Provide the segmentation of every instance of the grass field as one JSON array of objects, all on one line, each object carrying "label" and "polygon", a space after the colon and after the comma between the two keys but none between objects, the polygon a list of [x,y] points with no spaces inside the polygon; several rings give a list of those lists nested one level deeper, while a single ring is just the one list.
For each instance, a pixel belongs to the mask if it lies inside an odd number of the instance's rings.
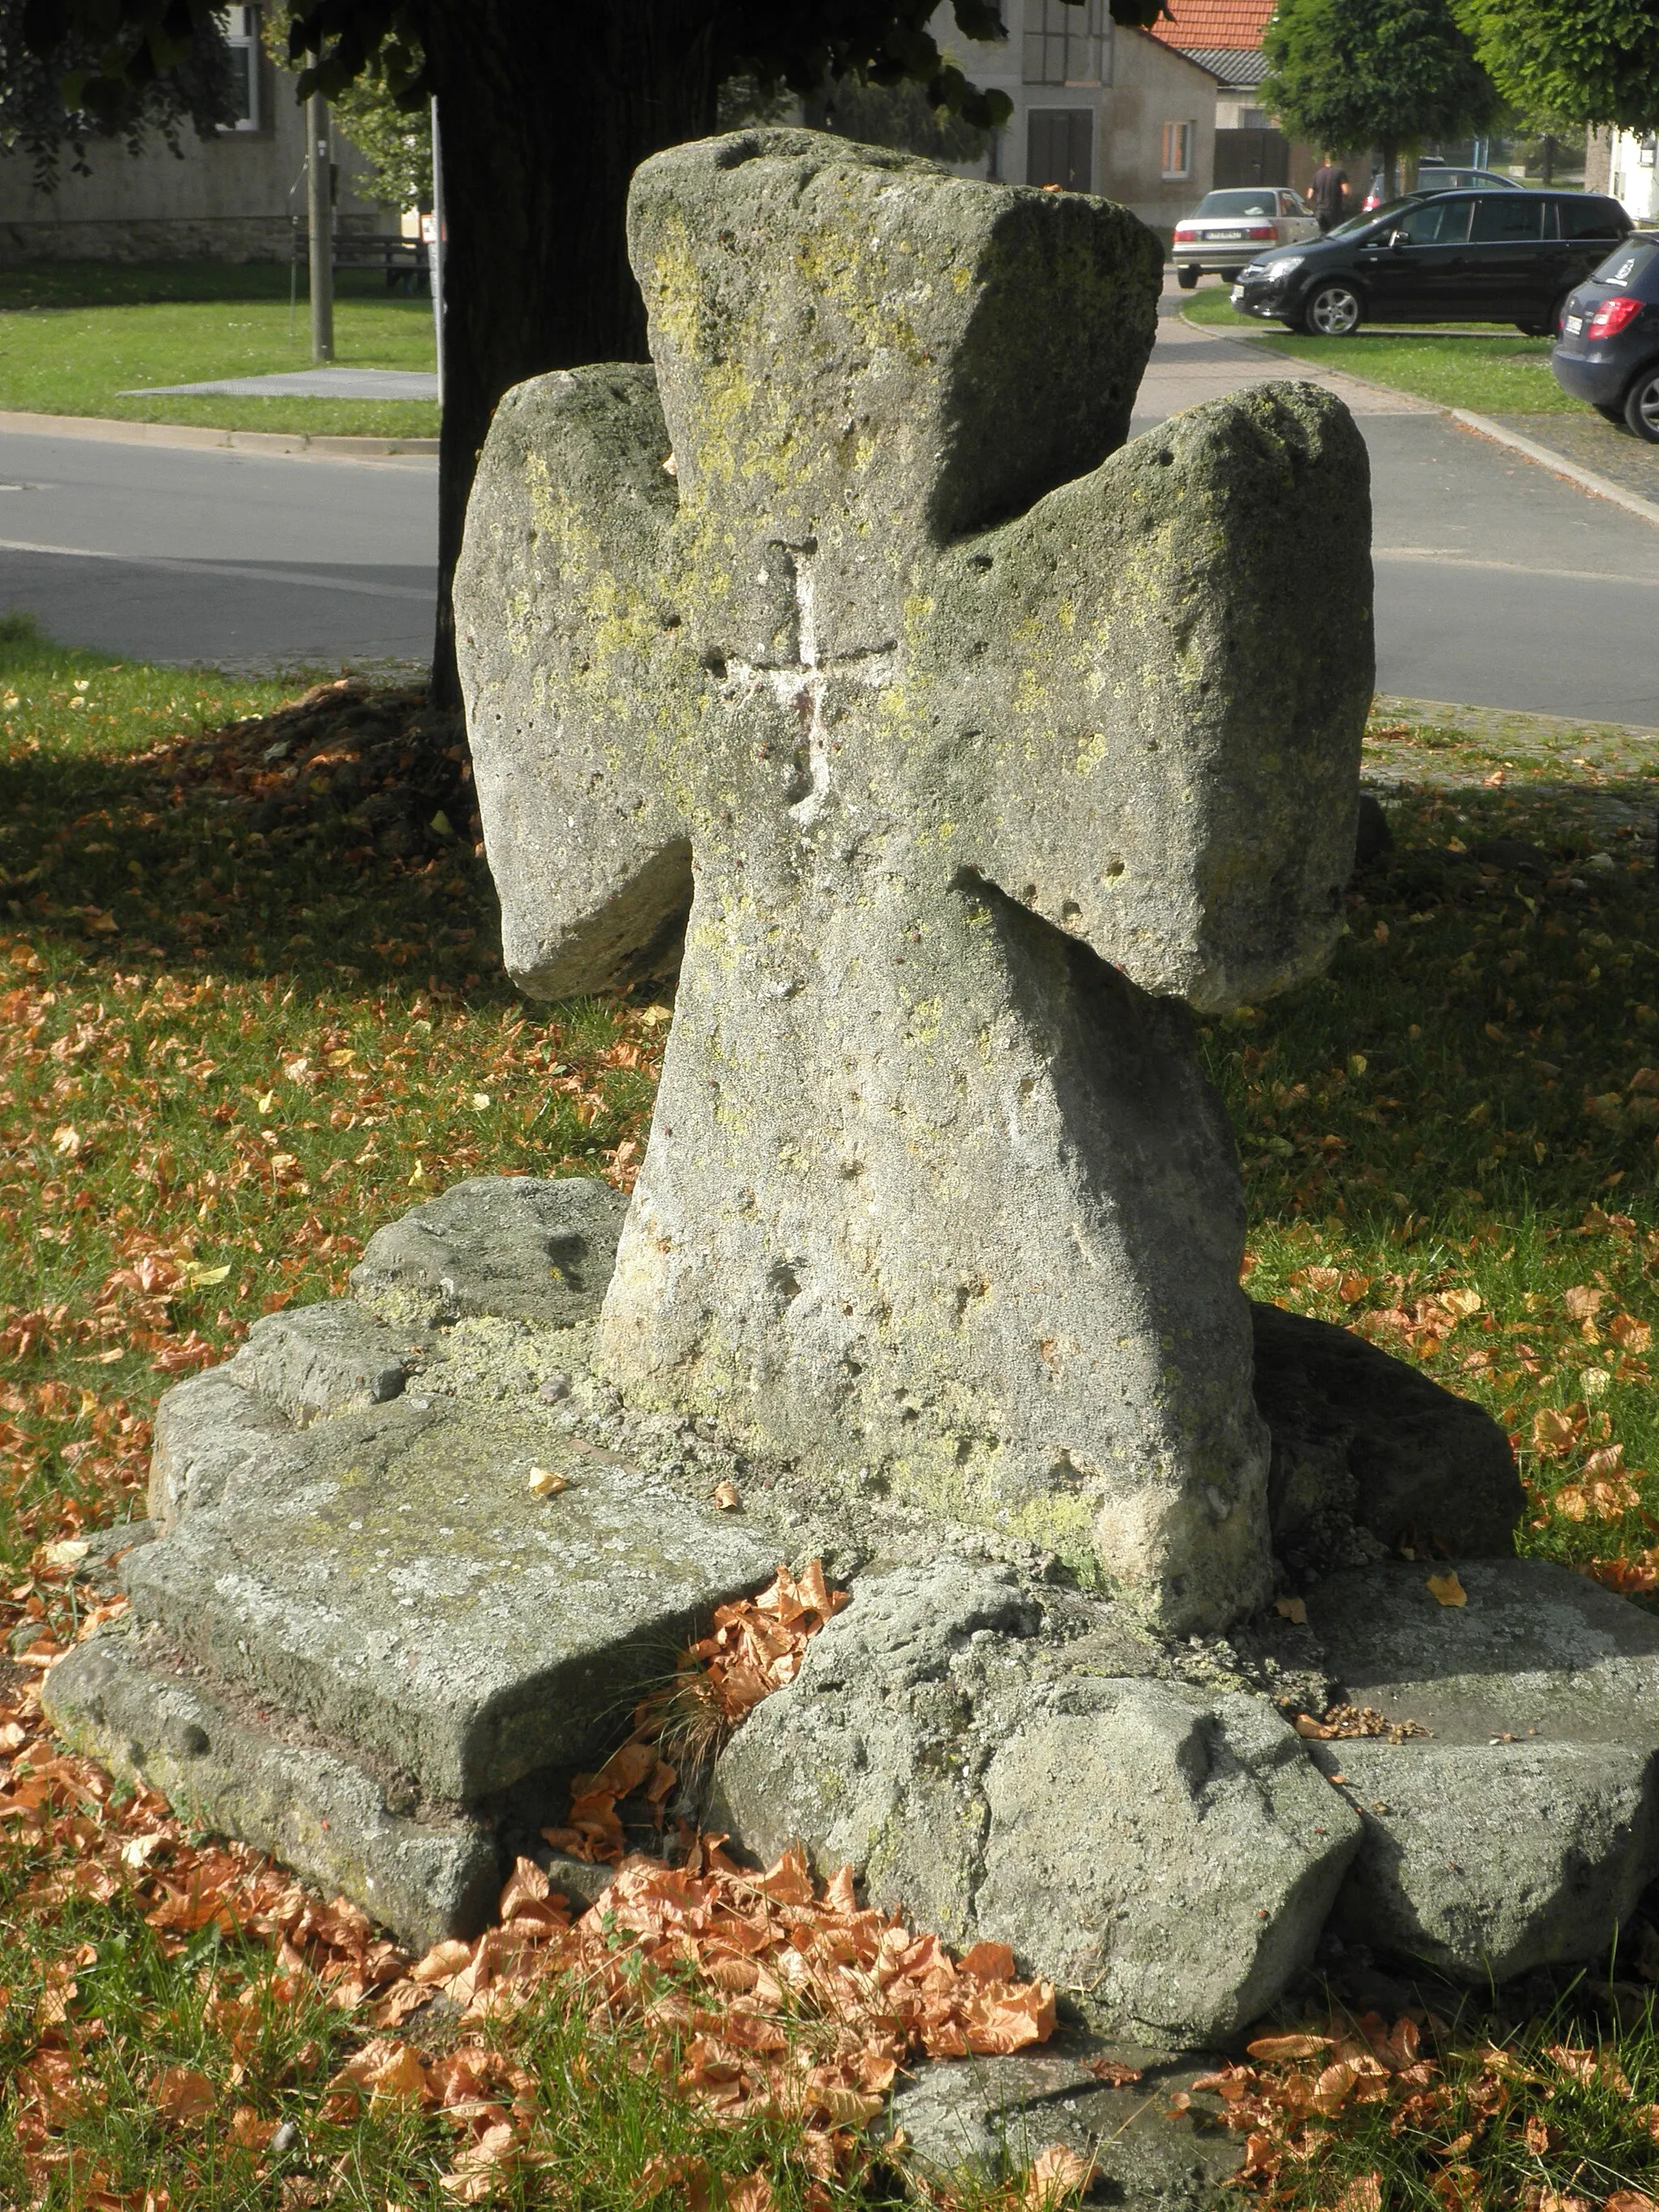
[{"label": "grass field", "polygon": [[[580,1981],[550,1980],[528,2008],[471,2031],[524,2158],[459,2172],[453,2122],[398,2082],[447,2062],[460,2029],[431,2019],[390,2071],[371,1933],[180,1831],[155,1804],[120,1801],[33,1732],[29,1669],[4,1657],[75,1636],[90,1603],[72,1568],[82,1531],[142,1510],[149,1422],[160,1391],[232,1349],[260,1312],[336,1291],[373,1228],[463,1174],[628,1174],[647,1117],[664,1030],[659,1008],[614,1001],[532,1008],[501,978],[488,872],[448,823],[401,857],[374,839],[329,760],[297,776],[238,720],[276,708],[276,689],[59,652],[15,623],[0,633],[0,2204],[180,2212],[334,2205],[377,2211],[463,2202],[799,2212],[897,2202],[891,2171],[854,2151],[826,2171],[797,2117],[724,2124],[671,2081],[685,2054],[639,2016],[593,2008]],[[1642,1594],[1659,1583],[1659,1424],[1649,1352],[1659,1303],[1659,885],[1624,805],[1650,818],[1659,781],[1642,744],[1590,729],[1481,734],[1393,720],[1374,731],[1370,758],[1395,772],[1394,851],[1357,878],[1328,977],[1202,1030],[1200,1045],[1236,1126],[1249,1197],[1251,1291],[1350,1325],[1492,1409],[1516,1438],[1530,1501],[1522,1545]],[[1305,2027],[1225,2085],[1260,2147],[1249,2186],[1273,2205],[1644,2210],[1659,2187],[1659,2059],[1648,1991],[1658,1936],[1608,1975],[1462,2021]],[[1349,2038],[1396,2034],[1376,2102],[1327,2096],[1321,2133],[1307,2134],[1312,2078]],[[1531,873],[1481,865],[1470,850],[1495,835],[1536,845]]]},{"label": "grass field", "polygon": [[1188,319],[1207,328],[1224,328],[1249,336],[1289,359],[1317,362],[1450,406],[1486,413],[1582,412],[1582,406],[1559,389],[1548,367],[1550,340],[1525,338],[1508,326],[1495,325],[1477,334],[1459,331],[1427,335],[1419,331],[1365,327],[1349,337],[1317,338],[1290,333],[1282,325],[1239,314],[1232,308],[1225,287],[1201,287],[1183,310]]},{"label": "grass field", "polygon": [[[0,409],[291,433],[432,437],[439,429],[436,403],[206,396],[124,397],[145,386],[258,374],[312,367],[304,271],[289,337],[289,271],[274,264],[55,264],[0,271]],[[431,371],[436,357],[430,301],[387,293],[378,273],[339,271],[335,319],[337,365]]]}]

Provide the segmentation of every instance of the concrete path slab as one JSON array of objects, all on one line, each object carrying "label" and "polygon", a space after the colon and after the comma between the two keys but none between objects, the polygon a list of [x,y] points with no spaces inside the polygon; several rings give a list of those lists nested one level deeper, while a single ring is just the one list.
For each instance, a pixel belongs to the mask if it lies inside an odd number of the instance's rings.
[{"label": "concrete path slab", "polygon": [[333,366],[240,378],[139,388],[118,396],[215,395],[313,398],[336,399],[389,399],[438,400],[439,381],[435,373],[357,368]]}]

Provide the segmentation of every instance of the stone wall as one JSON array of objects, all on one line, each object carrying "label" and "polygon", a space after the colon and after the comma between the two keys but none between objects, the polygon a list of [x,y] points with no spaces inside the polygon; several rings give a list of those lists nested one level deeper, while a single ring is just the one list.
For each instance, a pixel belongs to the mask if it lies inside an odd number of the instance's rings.
[{"label": "stone wall", "polygon": [[[234,264],[289,260],[292,234],[286,216],[247,216],[75,220],[0,220],[0,267],[13,267],[37,262],[92,260],[125,263],[211,261]],[[374,214],[338,216],[337,224],[340,234],[371,234],[382,227]]]}]

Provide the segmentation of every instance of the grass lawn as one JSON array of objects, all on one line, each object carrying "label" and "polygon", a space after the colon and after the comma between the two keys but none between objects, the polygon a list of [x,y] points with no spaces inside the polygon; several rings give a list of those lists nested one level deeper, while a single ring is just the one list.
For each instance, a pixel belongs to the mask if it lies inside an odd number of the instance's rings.
[{"label": "grass lawn", "polygon": [[[0,270],[0,409],[291,433],[430,437],[437,434],[439,413],[435,402],[321,400],[219,396],[136,398],[121,395],[142,387],[311,368],[304,271],[289,337],[289,270],[274,264],[125,265],[88,263]],[[335,313],[337,362],[341,366],[433,370],[436,357],[430,301],[387,293],[377,272],[339,271]]]},{"label": "grass lawn", "polygon": [[1510,328],[1497,325],[1475,335],[1459,331],[1425,336],[1421,331],[1369,326],[1347,337],[1317,338],[1290,333],[1282,325],[1239,314],[1232,308],[1225,287],[1200,288],[1183,310],[1188,319],[1204,326],[1247,334],[1289,359],[1314,362],[1420,396],[1443,405],[1486,413],[1579,413],[1583,409],[1559,388],[1548,367],[1551,340],[1526,338]]},{"label": "grass lawn", "polygon": [[[337,746],[313,765],[269,754],[274,688],[60,652],[14,624],[0,636],[0,2203],[177,2212],[480,2203],[665,2211],[701,2203],[799,2212],[897,2203],[890,2172],[854,2154],[823,2171],[799,2117],[723,2124],[675,2082],[690,2061],[678,2029],[622,2001],[630,1939],[605,2004],[581,1978],[550,1978],[526,2007],[463,2030],[451,2008],[399,2025],[374,1934],[260,1865],[185,1834],[155,1801],[122,1801],[37,1734],[27,1659],[77,1633],[91,1601],[73,1573],[82,1531],[142,1511],[150,1417],[161,1389],[231,1350],[261,1311],[337,1291],[365,1237],[414,1200],[469,1173],[601,1173],[623,1182],[647,1120],[664,1029],[659,1009],[613,1000],[532,1008],[501,976],[488,872],[445,823],[399,857],[364,821]],[[1639,749],[1586,730],[1486,736],[1393,720],[1375,731],[1370,758],[1402,778],[1389,805],[1397,844],[1349,892],[1346,932],[1328,977],[1202,1029],[1201,1048],[1233,1117],[1247,1185],[1251,1291],[1347,1324],[1494,1410],[1516,1438],[1530,1502],[1522,1546],[1641,1593],[1659,1583],[1659,1420],[1649,1352],[1659,1303],[1659,882],[1631,833],[1596,811],[1631,795],[1650,814],[1659,780]],[[1647,1927],[1603,1988],[1547,1984],[1461,2022],[1328,2022],[1325,2005],[1223,2087],[1259,2146],[1250,2188],[1274,2206],[1645,2208],[1616,2191],[1659,2192],[1659,2058],[1648,1990],[1659,1934]],[[457,2170],[455,2129],[423,2092],[462,2045],[524,2162]],[[1375,2102],[1325,2088],[1326,2134],[1305,2154],[1310,2084],[1346,2039],[1385,2053]],[[1541,848],[1534,873],[1483,866],[1468,849],[1498,834]],[[686,2002],[711,2035],[725,1998],[687,1966]]]}]

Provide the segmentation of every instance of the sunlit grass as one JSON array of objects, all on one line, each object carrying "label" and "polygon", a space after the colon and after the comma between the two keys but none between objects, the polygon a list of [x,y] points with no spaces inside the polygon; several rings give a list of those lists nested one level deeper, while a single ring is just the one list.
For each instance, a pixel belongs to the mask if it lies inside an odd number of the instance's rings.
[{"label": "sunlit grass", "polygon": [[1446,406],[1486,413],[1582,412],[1581,404],[1564,392],[1549,369],[1550,340],[1524,337],[1511,326],[1497,325],[1475,335],[1464,330],[1436,335],[1369,325],[1348,337],[1317,337],[1290,333],[1282,324],[1240,314],[1232,308],[1225,287],[1200,289],[1182,308],[1186,317],[1202,325],[1248,335],[1288,360],[1304,361],[1368,379]]},{"label": "sunlit grass", "polygon": [[[319,769],[268,819],[201,732],[276,707],[279,688],[65,653],[15,623],[0,631],[0,1629],[67,1601],[40,1547],[141,1509],[149,1414],[172,1377],[227,1352],[263,1310],[336,1291],[368,1233],[464,1173],[610,1174],[644,1138],[663,1024],[638,1003],[531,1008],[501,977],[489,877],[467,840],[439,833],[397,858]],[[1249,1201],[1250,1290],[1354,1327],[1492,1408],[1518,1438],[1532,1501],[1522,1547],[1571,1562],[1644,1559],[1659,1509],[1649,1333],[1658,1310],[1659,1212],[1654,1202],[1659,1021],[1659,896],[1647,849],[1607,806],[1656,795],[1637,744],[1610,769],[1575,763],[1591,738],[1525,747],[1413,722],[1379,735],[1370,757],[1403,778],[1389,805],[1396,848],[1356,878],[1328,976],[1200,1031],[1200,1047],[1234,1120]],[[15,2099],[0,2107],[0,2204],[135,2208],[164,2188],[168,2212],[432,2204],[453,2146],[447,2122],[385,2102],[356,2112],[331,2101],[327,2083],[368,2028],[313,1981],[285,1992],[270,1947],[206,1926],[172,1954],[131,1902],[56,1888],[75,1851],[48,1852],[0,1822],[0,2081],[57,2048],[76,2088],[42,2137]],[[1348,2107],[1273,2185],[1285,2206],[1443,2206],[1589,2205],[1651,2177],[1652,2036],[1642,2001],[1609,2043],[1630,2094],[1599,2071],[1580,2084],[1538,2054],[1594,2037],[1579,2011],[1531,2025],[1488,2015],[1449,2037],[1437,2105]],[[695,2202],[665,2172],[741,2183],[764,2168],[779,2209],[896,2203],[890,2176],[813,2183],[787,2121],[733,2132],[665,2093],[647,2039],[597,2023],[572,1992],[552,1990],[534,2012],[490,2033],[532,2077],[542,2162],[503,2179],[501,2203],[601,2208]],[[186,2121],[161,2109],[155,2084],[173,2067],[213,2083],[212,2111]],[[1472,850],[1495,835],[1538,847],[1532,871],[1483,866]],[[1480,2050],[1488,2033],[1516,2048],[1504,2097]],[[73,2038],[53,2044],[52,2002],[74,1979]],[[176,1272],[146,1291],[146,1256]]]},{"label": "sunlit grass", "polygon": [[[288,270],[268,264],[116,269],[94,264],[0,271],[0,409],[283,432],[432,437],[438,433],[436,403],[211,396],[143,396],[144,387],[307,369],[312,366],[304,271],[290,319]],[[433,370],[436,345],[429,301],[387,293],[380,276],[342,270],[335,309],[336,362],[343,367]]]}]

